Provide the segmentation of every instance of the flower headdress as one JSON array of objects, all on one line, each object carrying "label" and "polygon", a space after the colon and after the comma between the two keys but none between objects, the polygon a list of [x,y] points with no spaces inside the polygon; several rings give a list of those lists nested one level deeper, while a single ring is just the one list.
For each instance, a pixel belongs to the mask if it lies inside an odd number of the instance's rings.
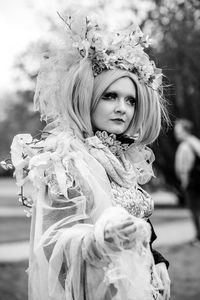
[{"label": "flower headdress", "polygon": [[72,44],[72,47],[79,51],[80,59],[87,58],[91,60],[93,73],[94,77],[101,73],[103,71],[118,68],[132,72],[137,75],[139,80],[141,80],[153,88],[158,88],[160,84],[162,75],[161,69],[156,68],[154,61],[150,60],[149,55],[143,50],[149,47],[149,38],[144,36],[138,25],[133,24],[124,30],[113,32],[109,31],[106,26],[102,24],[90,17],[83,17],[77,21],[71,15],[64,18],[59,14],[60,17],[64,22],[66,26],[66,32],[70,39]]},{"label": "flower headdress", "polygon": [[145,38],[139,27],[133,24],[126,29],[120,31],[114,32],[109,31],[108,27],[95,19],[94,16],[77,15],[73,14],[65,17],[58,14],[64,24],[63,31],[60,30],[57,35],[58,41],[52,40],[48,43],[42,46],[43,58],[44,58],[38,75],[36,89],[34,98],[35,108],[41,112],[41,118],[47,120],[56,120],[63,112],[55,99],[60,100],[63,80],[70,80],[71,75],[67,75],[70,68],[78,64],[84,69],[84,63],[89,60],[94,77],[106,70],[111,70],[117,68],[135,73],[138,79],[153,89],[159,90],[162,80],[162,76],[161,69],[156,68],[155,64],[144,51],[149,45],[149,39]]}]

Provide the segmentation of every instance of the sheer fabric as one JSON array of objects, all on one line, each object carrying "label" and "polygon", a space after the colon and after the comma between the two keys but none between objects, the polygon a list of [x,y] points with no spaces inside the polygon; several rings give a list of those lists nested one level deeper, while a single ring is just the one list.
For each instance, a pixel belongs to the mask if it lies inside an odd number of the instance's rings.
[{"label": "sheer fabric", "polygon": [[[151,233],[149,225],[143,218],[151,213],[153,208],[152,200],[138,185],[138,181],[142,179],[142,174],[146,177],[149,172],[149,166],[144,170],[145,159],[128,160],[124,153],[119,161],[97,137],[88,138],[85,142],[78,139],[71,132],[65,133],[54,129],[46,138],[40,141],[35,140],[29,135],[19,135],[14,138],[11,150],[12,161],[15,167],[15,172],[17,183],[20,187],[29,184],[33,186],[32,193],[25,195],[30,198],[33,204],[32,209],[32,220],[30,240],[29,281],[29,300],[117,300],[151,300],[157,298],[162,285],[156,273],[152,256],[149,246],[149,242]],[[137,228],[135,235],[135,243],[132,249],[126,250],[122,241],[117,240],[117,234],[113,236],[119,250],[115,251],[104,240],[104,230],[107,225],[115,223],[129,217],[133,218]],[[128,190],[134,185],[134,192],[132,196],[132,209],[131,214],[116,199],[111,181],[117,186]],[[139,213],[134,208],[135,201],[141,204]],[[141,157],[142,152],[137,149],[133,149]],[[127,196],[129,203],[131,197]],[[140,168],[136,164],[140,164]]]}]

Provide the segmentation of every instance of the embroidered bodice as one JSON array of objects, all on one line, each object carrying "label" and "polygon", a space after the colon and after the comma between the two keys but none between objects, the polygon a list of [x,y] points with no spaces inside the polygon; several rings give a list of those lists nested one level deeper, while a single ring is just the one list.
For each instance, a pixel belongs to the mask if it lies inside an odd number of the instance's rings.
[{"label": "embroidered bodice", "polygon": [[111,186],[113,195],[113,204],[114,206],[118,206],[118,205],[124,208],[132,215],[141,218],[147,218],[152,214],[154,207],[153,201],[150,195],[140,187],[135,188],[137,187],[134,186],[128,189],[120,186],[115,183],[116,182],[111,182]]}]

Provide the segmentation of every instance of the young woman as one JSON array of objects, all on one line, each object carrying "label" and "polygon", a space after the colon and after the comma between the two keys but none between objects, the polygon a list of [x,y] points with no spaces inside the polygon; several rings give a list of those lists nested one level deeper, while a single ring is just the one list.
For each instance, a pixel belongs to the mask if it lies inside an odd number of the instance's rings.
[{"label": "young woman", "polygon": [[86,300],[116,300],[135,299],[140,300],[169,299],[170,282],[165,259],[151,248],[155,235],[147,221],[153,210],[153,200],[140,186],[148,181],[153,174],[151,166],[154,156],[146,145],[152,143],[158,136],[161,125],[161,116],[164,111],[159,90],[159,72],[143,50],[146,42],[138,28],[131,26],[130,30],[114,33],[107,32],[87,17],[75,19],[71,16],[65,19],[67,41],[45,52],[43,65],[38,76],[35,97],[35,105],[47,122],[41,140],[35,140],[28,134],[16,136],[11,147],[12,160],[18,185],[26,189],[26,184],[33,184],[33,192],[22,196],[25,203],[32,203],[32,221],[30,243],[31,247],[29,269],[29,299],[38,300],[63,299]]}]

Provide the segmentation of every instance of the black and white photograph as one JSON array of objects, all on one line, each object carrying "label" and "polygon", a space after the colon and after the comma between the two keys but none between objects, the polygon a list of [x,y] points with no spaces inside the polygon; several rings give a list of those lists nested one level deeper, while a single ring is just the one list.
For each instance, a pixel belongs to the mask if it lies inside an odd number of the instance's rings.
[{"label": "black and white photograph", "polygon": [[0,0],[0,216],[0,300],[200,300],[200,58],[200,0],[5,0]]}]

